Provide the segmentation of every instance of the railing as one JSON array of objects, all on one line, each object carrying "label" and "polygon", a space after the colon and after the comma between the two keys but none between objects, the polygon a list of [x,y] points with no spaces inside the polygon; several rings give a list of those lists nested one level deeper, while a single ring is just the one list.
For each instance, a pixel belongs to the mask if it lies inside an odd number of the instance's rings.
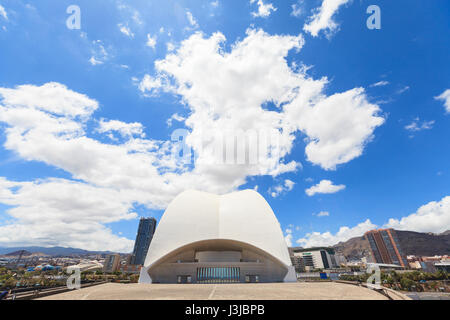
[{"label": "railing", "polygon": [[[68,289],[67,286],[59,286],[57,287],[46,287],[32,288],[14,289],[11,293],[5,300],[30,300],[42,297],[58,294],[74,290],[72,289]],[[101,284],[107,283],[107,281],[101,281],[97,282],[89,282],[81,283],[81,288],[85,288]]]},{"label": "railing", "polygon": [[351,281],[337,280],[333,281],[339,283],[344,283],[346,284],[360,286],[377,291],[379,293],[387,297],[388,299],[393,300],[412,300],[412,299],[404,294],[389,288],[383,287],[379,289],[373,289],[367,286],[367,283],[363,282]]}]

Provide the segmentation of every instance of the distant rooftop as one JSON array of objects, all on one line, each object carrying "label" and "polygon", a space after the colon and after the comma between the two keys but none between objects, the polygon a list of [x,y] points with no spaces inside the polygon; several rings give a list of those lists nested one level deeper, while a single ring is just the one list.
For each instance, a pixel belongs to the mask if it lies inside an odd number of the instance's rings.
[{"label": "distant rooftop", "polygon": [[324,250],[330,253],[334,254],[335,251],[334,248],[328,247],[318,247],[306,248],[298,247],[294,247],[290,249],[292,250],[292,251],[297,253],[300,252],[308,252]]}]

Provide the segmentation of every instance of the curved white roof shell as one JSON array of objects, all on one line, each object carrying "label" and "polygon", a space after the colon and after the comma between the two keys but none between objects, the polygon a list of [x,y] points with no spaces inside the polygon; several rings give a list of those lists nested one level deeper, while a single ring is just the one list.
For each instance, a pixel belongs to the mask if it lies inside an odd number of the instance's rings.
[{"label": "curved white roof shell", "polygon": [[[143,270],[147,270],[157,263],[167,255],[181,247],[196,242],[208,240],[232,240],[246,243],[256,247],[268,253],[286,267],[292,266],[286,243],[279,223],[270,206],[260,194],[253,190],[247,190],[220,196],[203,192],[190,190],[184,192],[175,198],[168,206],[154,234],[145,262]],[[141,277],[147,277],[141,272]]]}]

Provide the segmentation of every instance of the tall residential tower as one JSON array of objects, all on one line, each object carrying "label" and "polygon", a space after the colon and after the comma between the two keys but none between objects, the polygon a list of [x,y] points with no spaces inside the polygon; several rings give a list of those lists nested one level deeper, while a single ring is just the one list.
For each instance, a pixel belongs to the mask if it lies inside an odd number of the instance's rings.
[{"label": "tall residential tower", "polygon": [[401,249],[395,230],[391,229],[382,229],[378,230],[372,230],[365,233],[365,236],[369,242],[370,247],[374,261],[375,263],[394,264],[399,265],[405,268],[408,266],[406,258]]},{"label": "tall residential tower", "polygon": [[138,232],[137,234],[133,252],[131,259],[131,265],[143,265],[145,261],[146,256],[155,231],[157,222],[155,218],[141,218],[139,224]]}]

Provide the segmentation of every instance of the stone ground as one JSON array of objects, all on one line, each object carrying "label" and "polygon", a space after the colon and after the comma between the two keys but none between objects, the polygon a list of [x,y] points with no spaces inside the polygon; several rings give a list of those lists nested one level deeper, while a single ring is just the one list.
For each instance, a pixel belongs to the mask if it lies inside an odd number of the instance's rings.
[{"label": "stone ground", "polygon": [[300,282],[296,283],[245,284],[185,284],[181,285],[175,284],[122,284],[110,283],[41,298],[38,300],[388,300],[385,296],[370,289],[346,284],[331,282]]}]

